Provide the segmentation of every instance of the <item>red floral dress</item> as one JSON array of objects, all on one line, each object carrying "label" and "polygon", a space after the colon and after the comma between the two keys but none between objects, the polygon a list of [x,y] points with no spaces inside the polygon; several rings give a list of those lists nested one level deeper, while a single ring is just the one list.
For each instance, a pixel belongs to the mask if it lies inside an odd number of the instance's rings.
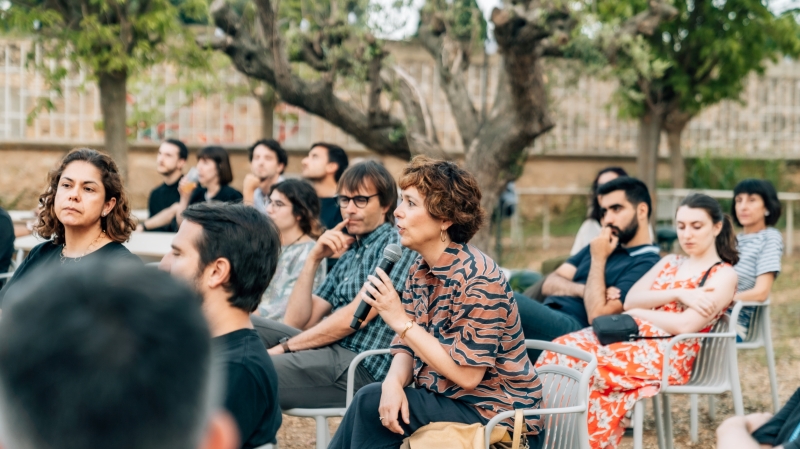
[{"label": "red floral dress", "polygon": [[[591,447],[596,448],[616,448],[625,432],[619,423],[627,412],[632,409],[638,400],[655,396],[660,389],[664,352],[669,339],[643,340],[616,343],[604,346],[599,343],[591,327],[558,338],[553,342],[573,347],[595,354],[598,360],[598,366],[591,383],[588,418],[588,425]],[[696,339],[689,339],[676,344],[673,348],[669,362],[671,368],[669,380],[671,385],[679,385],[688,382],[695,358],[700,348],[700,342]],[[667,262],[652,285],[650,290],[664,290],[680,288],[696,288],[705,273],[689,279],[675,280],[675,275],[686,258],[673,254]],[[546,365],[557,364],[582,370],[587,363],[565,355],[544,352],[536,364],[536,368]],[[636,318],[642,336],[665,336],[671,335],[642,319]],[[677,313],[683,312],[686,307],[676,301],[653,309],[663,311]],[[708,332],[724,313],[724,308],[699,332]],[[725,263],[712,268],[707,279],[712,277]]]}]

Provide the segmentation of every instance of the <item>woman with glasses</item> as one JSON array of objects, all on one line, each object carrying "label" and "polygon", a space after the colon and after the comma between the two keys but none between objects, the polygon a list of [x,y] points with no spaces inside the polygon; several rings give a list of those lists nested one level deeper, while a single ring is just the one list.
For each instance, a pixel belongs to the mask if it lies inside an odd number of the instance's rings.
[{"label": "woman with glasses", "polygon": [[[306,259],[316,243],[315,239],[321,234],[321,226],[319,222],[320,204],[313,187],[305,181],[297,179],[288,179],[272,186],[266,210],[268,215],[279,229],[281,241],[281,253],[275,274],[263,296],[257,312],[260,316],[282,322],[286,311],[286,305]],[[313,287],[315,290],[324,280],[326,270],[324,260],[316,271]]]}]

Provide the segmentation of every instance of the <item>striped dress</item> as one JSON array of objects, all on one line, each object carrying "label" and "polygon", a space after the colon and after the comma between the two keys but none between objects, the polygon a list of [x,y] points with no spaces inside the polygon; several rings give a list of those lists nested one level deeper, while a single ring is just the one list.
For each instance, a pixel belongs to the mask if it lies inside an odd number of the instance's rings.
[{"label": "striped dress", "polygon": [[[465,390],[422,361],[397,335],[392,342],[391,354],[406,353],[414,358],[413,378],[415,386],[472,405],[487,421],[501,412],[522,408],[538,408],[542,398],[542,385],[525,349],[517,306],[506,280],[495,262],[472,245],[451,242],[432,269],[420,256],[413,265],[401,299],[407,314],[414,317],[416,323],[437,339],[459,366],[487,367],[483,379],[474,390]],[[542,431],[542,421],[538,415],[526,418],[529,434],[537,434]],[[502,423],[512,428],[512,419]]]}]

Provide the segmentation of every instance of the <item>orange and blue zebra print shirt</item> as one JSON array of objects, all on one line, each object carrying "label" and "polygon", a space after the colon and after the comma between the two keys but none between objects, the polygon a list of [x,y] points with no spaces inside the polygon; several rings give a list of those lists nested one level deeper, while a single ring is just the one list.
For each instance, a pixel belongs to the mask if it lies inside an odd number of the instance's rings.
[{"label": "orange and blue zebra print shirt", "polygon": [[[487,421],[498,413],[521,408],[538,408],[542,398],[542,385],[527,355],[516,302],[501,270],[493,260],[471,245],[451,242],[432,269],[420,256],[412,266],[401,299],[407,314],[414,317],[416,323],[436,338],[458,365],[487,367],[480,385],[472,391],[465,390],[440,374],[424,362],[397,336],[392,340],[391,354],[406,353],[414,358],[413,378],[417,388],[425,388],[435,393],[471,404]],[[538,415],[525,418],[529,433],[536,434],[542,431],[542,420]],[[512,420],[507,420],[505,426],[513,426]]]}]

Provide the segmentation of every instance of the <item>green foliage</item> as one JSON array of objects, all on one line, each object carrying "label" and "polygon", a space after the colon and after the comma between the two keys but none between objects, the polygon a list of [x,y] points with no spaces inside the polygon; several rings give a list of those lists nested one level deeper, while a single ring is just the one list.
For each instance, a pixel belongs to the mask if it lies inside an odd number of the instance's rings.
[{"label": "green foliage", "polygon": [[701,158],[687,160],[686,181],[687,188],[698,189],[709,189],[732,190],[739,181],[748,178],[758,178],[770,181],[778,191],[784,191],[792,188],[786,176],[787,170],[785,160],[747,160],[735,158],[714,158],[708,153]]}]

